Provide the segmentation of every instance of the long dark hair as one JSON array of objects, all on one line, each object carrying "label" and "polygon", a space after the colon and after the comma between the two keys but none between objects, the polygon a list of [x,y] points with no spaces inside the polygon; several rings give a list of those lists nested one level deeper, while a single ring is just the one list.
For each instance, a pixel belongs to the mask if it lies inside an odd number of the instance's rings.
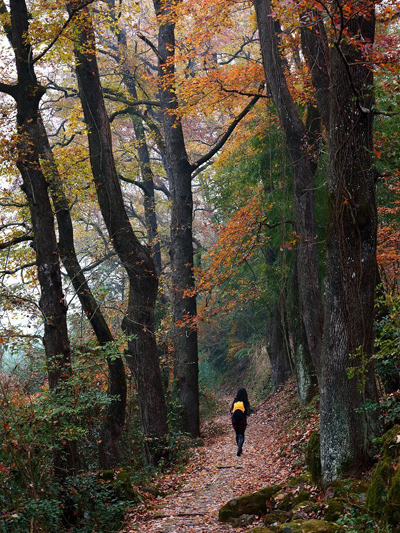
[{"label": "long dark hair", "polygon": [[244,388],[240,388],[237,393],[234,401],[241,401],[245,404],[247,404],[249,403],[248,399],[248,395],[246,389]]}]

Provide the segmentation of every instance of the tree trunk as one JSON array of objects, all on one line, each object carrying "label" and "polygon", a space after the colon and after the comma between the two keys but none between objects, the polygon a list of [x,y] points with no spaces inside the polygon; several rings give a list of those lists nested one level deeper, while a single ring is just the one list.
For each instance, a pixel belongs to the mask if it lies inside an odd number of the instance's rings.
[{"label": "tree trunk", "polygon": [[[365,398],[377,401],[375,382],[369,359],[373,349],[374,298],[376,275],[376,247],[377,219],[375,193],[375,176],[372,158],[373,149],[372,134],[373,74],[366,63],[359,46],[352,45],[348,38],[344,38],[331,49],[330,94],[329,168],[329,201],[328,210],[325,326],[322,359],[321,390],[321,457],[324,483],[365,466],[371,454],[370,443],[378,426],[373,414],[362,409]],[[353,14],[350,19],[345,21],[350,38],[357,35],[357,42],[374,43],[374,7],[371,3],[362,14]],[[348,370],[357,368],[355,377],[349,379]]]},{"label": "tree trunk", "polygon": [[310,72],[318,105],[319,114],[326,129],[329,130],[330,116],[329,93],[330,80],[329,73],[329,51],[327,37],[321,14],[318,10],[309,10],[302,13],[300,17],[301,25],[301,38],[302,50],[307,62]]},{"label": "tree trunk", "polygon": [[274,390],[285,383],[290,377],[292,373],[290,358],[290,354],[288,352],[288,345],[285,339],[286,333],[285,322],[285,317],[282,317],[281,306],[281,302],[277,301],[274,305],[274,310],[270,319],[270,330],[268,348],[268,352],[272,370],[272,385]]},{"label": "tree trunk", "polygon": [[[56,400],[60,391],[66,386],[72,374],[70,345],[68,335],[66,316],[67,309],[62,288],[60,265],[54,223],[54,218],[48,193],[48,184],[40,164],[39,131],[39,103],[46,90],[38,83],[32,63],[32,47],[28,40],[29,18],[25,0],[10,0],[11,23],[9,27],[4,26],[7,36],[10,40],[14,50],[18,82],[9,93],[15,98],[17,107],[18,152],[17,163],[23,182],[22,188],[27,197],[34,236],[33,245],[36,255],[36,262],[41,294],[39,305],[44,318],[44,335],[43,340],[47,362],[49,387]],[[54,472],[62,487],[67,477],[75,474],[79,467],[79,460],[76,441],[59,439],[55,441],[53,456]],[[73,511],[67,496],[64,500],[64,521],[71,524],[74,520]]]},{"label": "tree trunk", "polygon": [[[148,242],[152,249],[153,257],[156,267],[157,275],[160,276],[162,270],[160,241],[158,231],[154,183],[154,176],[150,160],[150,155],[147,142],[145,130],[142,119],[138,116],[132,115],[132,122],[135,134],[141,176],[142,178],[142,189],[144,193],[144,203],[145,221],[148,238]],[[132,97],[136,100],[138,99],[137,90],[133,73],[128,70],[125,64],[127,56],[127,43],[125,31],[118,25],[118,19],[115,13],[115,2],[113,0],[110,4],[112,11],[112,15],[115,21],[113,28],[118,40],[119,52],[118,58],[119,66],[122,72],[122,78],[125,86]]]},{"label": "tree trunk", "polygon": [[307,338],[300,308],[299,293],[299,287],[297,267],[297,262],[295,258],[292,270],[290,317],[290,324],[291,334],[293,341],[293,354],[298,394],[301,403],[304,407],[318,392],[316,373],[312,363],[311,356],[308,346]]},{"label": "tree trunk", "polygon": [[196,300],[193,267],[192,220],[193,212],[193,204],[191,183],[192,177],[192,168],[189,162],[185,146],[181,120],[177,114],[178,103],[175,88],[175,69],[174,65],[175,45],[175,27],[169,16],[171,1],[162,2],[158,0],[153,1],[159,24],[158,47],[161,109],[163,114],[164,136],[167,160],[167,169],[172,200],[171,215],[171,276],[173,288],[175,375],[183,408],[183,427],[194,437],[199,436],[198,353],[196,315]]},{"label": "tree trunk", "polygon": [[310,148],[307,137],[308,133],[300,119],[286,81],[282,61],[279,54],[278,46],[270,0],[253,0],[256,12],[265,75],[284,133],[291,163],[291,169],[295,199],[296,231],[299,236],[297,248],[299,286],[301,310],[306,331],[308,343],[314,366],[318,372],[320,364],[320,348],[323,326],[323,316],[318,275],[318,254],[315,212],[315,183],[316,155]]},{"label": "tree trunk", "polygon": [[[167,422],[166,407],[154,331],[154,308],[157,296],[158,281],[154,264],[150,251],[139,242],[132,228],[124,207],[123,198],[113,156],[111,131],[104,102],[95,52],[95,37],[88,8],[85,8],[85,17],[80,18],[78,30],[78,39],[74,48],[80,97],[88,130],[90,161],[100,207],[111,241],[129,277],[129,292],[127,313],[123,321],[123,329],[129,337],[126,360],[134,375],[137,388],[141,417],[145,438],[145,447],[147,459],[150,464],[156,463],[162,455],[162,441],[167,433]],[[74,7],[72,1],[68,7]]]},{"label": "tree trunk", "polygon": [[[44,125],[39,119],[39,139],[41,154],[44,160],[42,164],[49,182],[51,195],[57,218],[59,238],[59,247],[61,259],[81,304],[83,310],[91,324],[100,345],[104,346],[114,341],[113,337],[98,303],[95,299],[81,268],[75,251],[73,227],[68,203],[63,186]],[[103,425],[99,447],[99,456],[100,466],[104,469],[114,468],[120,464],[119,443],[124,425],[126,404],[127,389],[124,365],[121,357],[108,357],[108,395],[110,400],[105,421]]]}]

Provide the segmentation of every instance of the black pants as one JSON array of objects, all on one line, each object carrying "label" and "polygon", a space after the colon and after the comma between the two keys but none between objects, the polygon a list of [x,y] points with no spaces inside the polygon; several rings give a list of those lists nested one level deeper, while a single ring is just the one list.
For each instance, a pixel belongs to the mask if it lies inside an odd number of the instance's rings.
[{"label": "black pants", "polygon": [[237,455],[239,456],[241,455],[244,442],[244,430],[240,430],[242,431],[236,431],[236,441],[238,448]]},{"label": "black pants", "polygon": [[236,442],[239,446],[239,442],[241,441],[243,446],[245,436],[244,431],[244,430],[240,431],[236,431]]}]

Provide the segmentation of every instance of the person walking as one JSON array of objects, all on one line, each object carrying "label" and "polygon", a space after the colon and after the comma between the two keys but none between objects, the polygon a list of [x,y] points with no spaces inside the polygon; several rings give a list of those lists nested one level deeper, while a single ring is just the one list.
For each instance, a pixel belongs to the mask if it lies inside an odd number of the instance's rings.
[{"label": "person walking", "polygon": [[245,432],[247,425],[247,418],[250,414],[250,406],[247,392],[245,388],[240,388],[237,393],[235,398],[232,403],[231,409],[230,409],[232,425],[235,431],[236,435],[236,441],[238,448],[237,452],[237,456],[241,456],[245,437]]}]

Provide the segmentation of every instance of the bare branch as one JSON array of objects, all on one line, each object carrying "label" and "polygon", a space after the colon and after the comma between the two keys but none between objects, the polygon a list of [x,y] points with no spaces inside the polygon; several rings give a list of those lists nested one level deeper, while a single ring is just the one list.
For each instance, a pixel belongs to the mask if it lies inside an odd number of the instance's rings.
[{"label": "bare branch", "polygon": [[0,201],[0,206],[3,207],[4,207],[23,208],[28,206],[28,204],[26,203],[8,202],[4,202]]},{"label": "bare branch", "polygon": [[33,240],[33,236],[27,235],[24,236],[16,237],[6,242],[0,243],[0,250],[5,249],[20,243],[23,242],[31,241]]},{"label": "bare branch", "polygon": [[214,161],[213,160],[209,160],[203,165],[198,167],[192,174],[192,179],[193,179],[207,168],[212,165]]},{"label": "bare branch", "polygon": [[86,272],[90,271],[94,269],[98,266],[112,257],[116,256],[116,254],[114,251],[110,251],[112,252],[109,252],[104,256],[100,259],[89,265],[81,269],[82,272]]},{"label": "bare branch", "polygon": [[[118,174],[119,179],[122,181],[133,184],[142,189],[145,194],[147,194],[147,188],[145,183],[140,181],[134,180],[127,178],[120,174]],[[153,185],[154,189],[163,192],[167,198],[171,198],[171,194],[169,190],[163,185],[158,185],[153,182]]]},{"label": "bare branch", "polygon": [[79,93],[77,89],[72,87],[63,87],[59,85],[55,82],[49,78],[47,78],[49,82],[46,86],[47,89],[58,91],[64,93],[65,98],[72,97],[77,97]]},{"label": "bare branch", "polygon": [[157,48],[149,39],[139,32],[137,32],[137,34],[138,38],[142,40],[144,42],[150,47],[157,57],[158,59],[162,59],[160,54]]},{"label": "bare branch", "polygon": [[55,147],[55,146],[66,147],[72,142],[76,135],[74,134],[72,134],[69,139],[66,139],[65,135],[63,141],[59,141],[53,144],[52,146]]},{"label": "bare branch", "polygon": [[264,98],[266,99],[271,98],[271,95],[267,94],[245,92],[233,89],[227,89],[223,86],[221,82],[217,81],[220,86],[221,91],[228,93],[237,94],[243,96],[252,97],[259,96],[260,98]]},{"label": "bare branch", "polygon": [[229,59],[228,59],[224,61],[220,61],[219,60],[218,65],[225,65],[229,64],[234,60],[239,57],[244,57],[239,55],[243,52],[244,48],[248,45],[259,41],[259,39],[255,38],[256,31],[252,33],[254,34],[249,38],[243,38],[243,43],[237,51],[232,54],[220,54],[222,55],[229,56]]},{"label": "bare branch", "polygon": [[160,106],[159,102],[155,100],[150,100],[146,99],[140,100],[131,100],[120,94],[112,90],[107,88],[103,88],[104,98],[117,102],[123,103],[129,106],[149,105],[150,106]]},{"label": "bare branch", "polygon": [[36,262],[37,261],[22,265],[12,270],[4,270],[0,271],[1,275],[13,275],[20,271],[36,266]]},{"label": "bare branch", "polygon": [[129,106],[114,112],[109,116],[109,119],[110,123],[114,121],[118,116],[123,115],[129,114],[133,114],[134,109],[130,106]]},{"label": "bare branch", "polygon": [[208,153],[203,156],[197,161],[191,165],[192,171],[194,171],[214,156],[223,146],[229,138],[239,123],[248,113],[252,109],[256,103],[261,97],[261,94],[256,94],[252,99],[242,111],[235,119],[230,125],[225,133],[215,145]]}]

